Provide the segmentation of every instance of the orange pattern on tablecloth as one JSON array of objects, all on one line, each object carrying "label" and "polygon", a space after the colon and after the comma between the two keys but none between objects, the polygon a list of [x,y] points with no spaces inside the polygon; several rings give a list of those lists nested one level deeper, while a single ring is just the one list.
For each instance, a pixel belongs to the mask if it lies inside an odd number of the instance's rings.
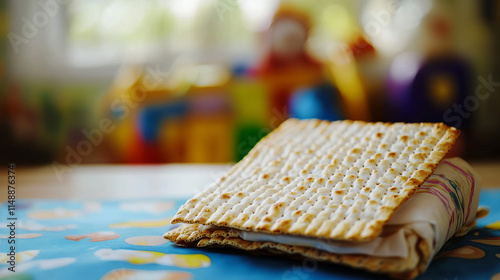
[{"label": "orange pattern on tablecloth", "polygon": [[143,279],[168,280],[188,280],[193,278],[192,274],[187,272],[175,271],[158,270],[154,271],[141,270],[133,269],[115,269],[105,274],[100,280],[120,280]]},{"label": "orange pattern on tablecloth", "polygon": [[451,250],[443,252],[437,255],[435,258],[436,259],[451,257],[466,259],[479,259],[484,257],[486,253],[482,250],[476,247],[470,246],[464,246],[456,249]]},{"label": "orange pattern on tablecloth", "polygon": [[499,246],[500,246],[500,237],[493,237],[489,238],[479,239],[471,240],[471,241],[488,245]]},{"label": "orange pattern on tablecloth", "polygon": [[137,236],[133,237],[125,238],[125,242],[133,245],[144,246],[156,246],[164,244],[168,242],[168,240],[167,240],[161,236]]},{"label": "orange pattern on tablecloth", "polygon": [[73,241],[79,241],[83,239],[90,238],[89,242],[98,242],[111,240],[116,239],[120,237],[120,235],[114,232],[108,231],[103,231],[101,232],[95,232],[86,234],[74,235],[68,235],[64,237],[65,239]]}]

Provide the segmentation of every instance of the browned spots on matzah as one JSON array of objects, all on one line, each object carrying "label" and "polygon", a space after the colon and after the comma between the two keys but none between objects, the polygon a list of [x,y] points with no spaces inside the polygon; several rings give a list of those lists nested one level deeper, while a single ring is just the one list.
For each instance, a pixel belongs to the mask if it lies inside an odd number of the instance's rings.
[{"label": "browned spots on matzah", "polygon": [[[370,240],[379,235],[383,226],[398,207],[408,199],[433,171],[452,146],[459,134],[458,130],[441,124],[423,123],[417,124],[389,123],[369,123],[358,121],[343,121],[333,122],[314,120],[301,121],[290,119],[260,141],[244,159],[236,165],[220,180],[181,207],[171,222],[199,223],[272,233],[280,233],[353,241]],[[348,215],[355,210],[356,215]]]}]

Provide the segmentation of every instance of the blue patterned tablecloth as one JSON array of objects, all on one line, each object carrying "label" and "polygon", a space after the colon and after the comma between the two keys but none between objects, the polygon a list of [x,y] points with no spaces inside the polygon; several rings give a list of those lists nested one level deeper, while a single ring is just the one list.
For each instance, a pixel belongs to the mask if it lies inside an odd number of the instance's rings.
[{"label": "blue patterned tablecloth", "polygon": [[[16,200],[15,220],[7,220],[8,206],[4,203],[0,208],[2,226],[0,230],[0,279],[103,279],[107,280],[132,279],[278,279],[302,280],[313,279],[384,279],[384,277],[336,265],[276,257],[257,256],[233,249],[212,249],[180,248],[163,239],[162,235],[169,227],[169,220],[184,200],[157,199],[159,200],[96,201]],[[418,279],[500,279],[500,189],[482,191],[480,205],[490,207],[490,215],[478,221],[478,227],[464,237],[451,240],[446,244],[425,273]],[[10,247],[9,238],[11,234],[8,224],[12,221],[16,222],[15,236],[16,272],[9,271]]]}]

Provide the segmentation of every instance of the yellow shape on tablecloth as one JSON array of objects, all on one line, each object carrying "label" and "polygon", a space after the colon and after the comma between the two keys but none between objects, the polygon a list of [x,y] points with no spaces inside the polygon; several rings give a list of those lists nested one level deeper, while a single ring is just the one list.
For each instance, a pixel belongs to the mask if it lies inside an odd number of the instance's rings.
[{"label": "yellow shape on tablecloth", "polygon": [[492,238],[488,238],[472,240],[471,241],[488,245],[499,246],[500,246],[500,237],[490,237]]},{"label": "yellow shape on tablecloth", "polygon": [[175,266],[187,268],[207,267],[210,266],[211,262],[210,258],[208,256],[201,254],[195,254],[191,255],[169,255],[172,260]]},{"label": "yellow shape on tablecloth", "polygon": [[486,253],[482,250],[476,247],[472,246],[464,246],[456,249],[451,250],[443,252],[437,255],[435,258],[436,259],[451,257],[466,259],[479,259],[484,257]]},{"label": "yellow shape on tablecloth", "polygon": [[[141,254],[134,255],[132,254],[128,257],[127,261],[133,264],[139,264],[137,265],[144,264],[153,263],[157,261],[157,260],[165,255],[166,254],[158,252],[152,251],[137,251],[143,253]],[[146,254],[150,254],[147,257]]]},{"label": "yellow shape on tablecloth", "polygon": [[211,261],[208,256],[200,254],[185,255],[173,254],[169,254],[153,251],[134,250],[122,249],[112,250],[114,249],[101,249],[94,252],[95,256],[103,260],[125,261],[130,263],[139,265],[153,263],[166,266],[173,266],[185,268],[194,268],[207,267],[211,265]]},{"label": "yellow shape on tablecloth", "polygon": [[486,228],[490,229],[499,230],[500,230],[500,220],[498,221],[497,221],[493,223],[487,225]]},{"label": "yellow shape on tablecloth", "polygon": [[[16,262],[19,263],[26,262],[31,260],[35,258],[40,252],[40,250],[26,250],[28,251],[24,251],[18,252],[16,254]],[[10,255],[9,257],[8,253],[2,253],[4,252],[0,253],[0,263],[4,263],[3,264],[10,259]]]}]

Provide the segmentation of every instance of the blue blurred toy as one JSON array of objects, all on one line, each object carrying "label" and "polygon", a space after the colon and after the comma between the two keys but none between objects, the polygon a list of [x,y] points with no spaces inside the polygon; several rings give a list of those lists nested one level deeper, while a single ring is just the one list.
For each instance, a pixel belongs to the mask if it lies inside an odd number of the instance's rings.
[{"label": "blue blurred toy", "polygon": [[341,108],[339,91],[335,87],[328,83],[324,83],[316,87],[310,88],[304,88],[296,91],[292,94],[289,105],[291,117],[302,119],[309,119],[313,118],[332,121],[339,120],[344,118]]}]

